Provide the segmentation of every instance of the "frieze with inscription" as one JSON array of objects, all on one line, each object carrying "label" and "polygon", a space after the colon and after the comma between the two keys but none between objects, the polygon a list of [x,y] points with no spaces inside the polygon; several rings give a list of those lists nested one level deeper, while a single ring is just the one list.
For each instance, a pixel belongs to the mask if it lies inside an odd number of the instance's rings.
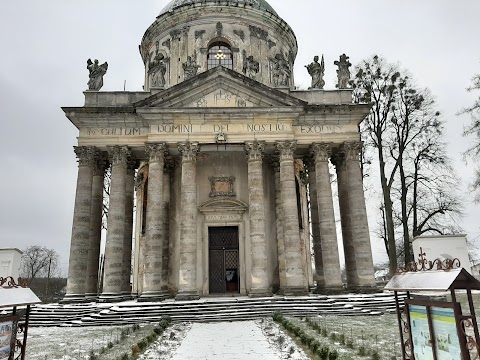
[{"label": "frieze with inscription", "polygon": [[259,124],[253,123],[241,124],[237,123],[201,124],[170,124],[152,125],[150,128],[150,134],[156,134],[166,133],[173,134],[202,134],[209,133],[213,134],[222,133],[228,134],[229,133],[292,133],[292,126],[288,123],[260,123]]},{"label": "frieze with inscription", "polygon": [[242,215],[240,214],[207,214],[209,215],[205,215],[205,220],[208,221],[241,221],[242,217]]},{"label": "frieze with inscription", "polygon": [[244,123],[230,122],[228,123],[194,124],[190,123],[176,123],[151,125],[149,128],[141,127],[126,128],[122,127],[114,128],[86,128],[80,130],[80,137],[145,137],[151,134],[187,135],[204,134],[217,134],[222,133],[226,135],[231,134],[292,134],[304,136],[310,136],[322,134],[349,132],[356,132],[355,126],[335,125],[292,125],[286,122],[256,123]]},{"label": "frieze with inscription", "polygon": [[94,128],[82,129],[80,132],[81,135],[86,136],[117,136],[144,136],[148,135],[149,129],[147,128],[125,128],[120,127],[116,128]]},{"label": "frieze with inscription", "polygon": [[338,125],[301,125],[301,126],[294,127],[298,129],[299,129],[301,134],[314,134],[329,133],[333,133],[342,132],[343,128],[342,126]]}]

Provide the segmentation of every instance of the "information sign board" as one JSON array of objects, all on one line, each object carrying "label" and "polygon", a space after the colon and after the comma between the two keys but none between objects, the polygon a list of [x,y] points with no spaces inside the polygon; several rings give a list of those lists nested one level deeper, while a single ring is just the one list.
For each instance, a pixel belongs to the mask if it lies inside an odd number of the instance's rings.
[{"label": "information sign board", "polygon": [[414,360],[458,360],[463,358],[463,354],[466,354],[466,345],[464,335],[460,334],[457,325],[460,322],[461,310],[459,303],[413,300],[407,300],[408,313],[411,341],[413,348]]},{"label": "information sign board", "polygon": [[411,326],[412,342],[413,342],[415,359],[418,360],[432,360],[434,359],[429,327],[427,312],[426,306],[414,305],[409,305],[410,321]]},{"label": "information sign board", "polygon": [[11,317],[9,318],[0,318],[0,360],[8,360],[13,359],[14,356],[16,337],[18,320],[17,317]]},{"label": "information sign board", "polygon": [[438,360],[454,360],[462,358],[461,353],[460,344],[457,331],[454,309],[433,307],[431,309],[433,330],[435,337],[435,344]]}]

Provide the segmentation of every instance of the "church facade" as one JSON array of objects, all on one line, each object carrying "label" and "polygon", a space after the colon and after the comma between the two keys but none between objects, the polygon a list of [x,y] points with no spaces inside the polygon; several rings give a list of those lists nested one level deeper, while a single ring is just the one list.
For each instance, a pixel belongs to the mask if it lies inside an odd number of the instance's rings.
[{"label": "church facade", "polygon": [[[112,301],[136,297],[141,301],[159,301],[172,296],[181,300],[221,294],[258,296],[307,294],[315,284],[318,291],[333,291],[343,288],[335,220],[341,221],[348,289],[361,289],[374,287],[373,265],[360,163],[361,142],[358,127],[369,111],[369,105],[354,104],[342,72],[348,71],[348,58],[340,59],[338,90],[323,90],[323,63],[314,62],[307,67],[312,79],[312,89],[295,90],[293,71],[298,44],[292,30],[265,1],[237,0],[220,1],[174,0],[162,12],[144,34],[139,51],[145,65],[145,84],[142,92],[99,92],[109,64],[89,61],[90,80],[83,107],[63,107],[66,117],[79,129],[78,145],[75,149],[79,166],[72,233],[66,301],[92,300]],[[105,248],[101,251],[102,215],[105,175],[109,167],[111,175]],[[335,218],[329,162],[336,166],[340,219]],[[98,261],[104,251],[103,264]]]}]

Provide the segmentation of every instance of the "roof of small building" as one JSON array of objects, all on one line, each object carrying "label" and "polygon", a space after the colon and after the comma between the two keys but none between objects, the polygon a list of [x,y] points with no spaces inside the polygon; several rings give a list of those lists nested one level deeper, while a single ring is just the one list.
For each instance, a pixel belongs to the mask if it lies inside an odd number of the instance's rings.
[{"label": "roof of small building", "polygon": [[23,254],[23,251],[22,251],[17,248],[0,248],[0,252],[3,251],[15,251],[21,254]]},{"label": "roof of small building", "polygon": [[245,7],[249,6],[270,12],[276,15],[277,14],[273,8],[264,0],[224,0],[220,1],[216,0],[172,0],[169,4],[164,7],[160,13],[159,16],[172,11],[178,8],[185,6],[197,4],[202,4],[206,5],[211,4],[216,5],[239,6]]}]

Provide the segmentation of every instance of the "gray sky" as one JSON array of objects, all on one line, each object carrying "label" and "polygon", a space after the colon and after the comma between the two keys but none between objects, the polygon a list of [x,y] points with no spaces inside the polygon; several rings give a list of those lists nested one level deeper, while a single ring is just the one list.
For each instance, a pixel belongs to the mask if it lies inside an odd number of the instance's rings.
[{"label": "gray sky", "polygon": [[[143,64],[139,55],[138,46],[145,31],[168,1],[164,0],[105,0],[101,1],[85,0],[2,1],[0,16],[0,50],[0,103],[1,113],[0,150],[3,160],[0,182],[0,247],[24,247],[35,244],[44,244],[58,251],[65,266],[68,260],[77,168],[72,146],[76,144],[77,130],[62,113],[61,106],[82,106],[88,75],[85,61],[90,57],[109,62],[109,67],[103,90],[123,90],[123,82],[127,80],[127,90],[141,90],[143,83]],[[353,65],[376,52],[391,62],[398,62],[412,73],[420,86],[429,87],[436,98],[446,124],[448,147],[462,181],[462,192],[469,200],[467,185],[473,173],[473,164],[463,164],[461,154],[471,141],[461,137],[463,126],[469,122],[468,116],[455,116],[459,109],[472,103],[475,95],[465,91],[473,74],[480,72],[480,49],[478,45],[480,4],[479,0],[409,0],[397,1],[375,0],[295,0],[269,0],[277,13],[291,26],[297,37],[299,48],[295,69],[296,86],[308,87],[309,77],[304,66],[312,61],[314,54],[325,55],[327,89],[334,89],[336,73],[333,63],[342,52],[348,54]],[[480,207],[467,202],[462,226],[471,239],[480,237]],[[374,258],[381,261],[384,257],[383,244],[374,241]]]}]

